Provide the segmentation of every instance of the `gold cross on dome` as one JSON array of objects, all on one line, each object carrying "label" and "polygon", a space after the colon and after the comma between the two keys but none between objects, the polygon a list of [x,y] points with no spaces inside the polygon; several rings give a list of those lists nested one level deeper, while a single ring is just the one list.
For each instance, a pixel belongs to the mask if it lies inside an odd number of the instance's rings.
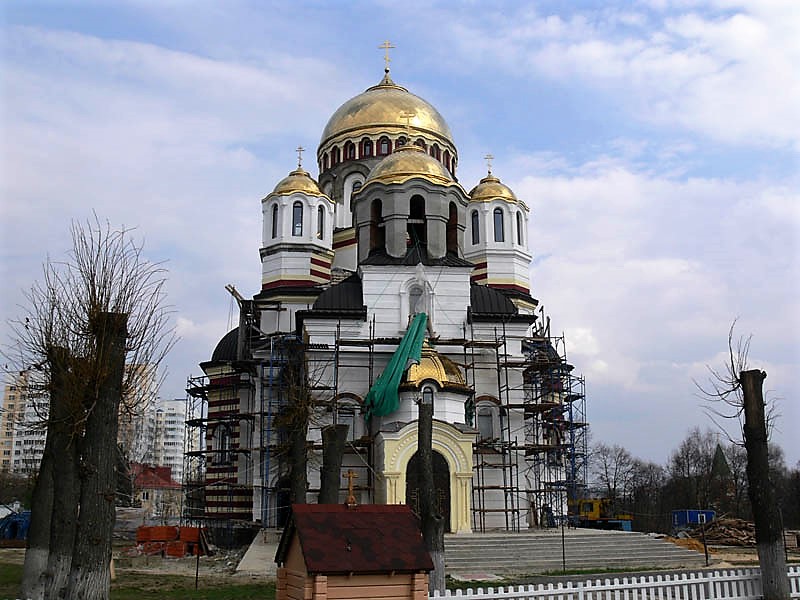
[{"label": "gold cross on dome", "polygon": [[354,485],[353,480],[358,478],[358,475],[351,469],[349,469],[344,477],[348,479],[348,496],[346,502],[347,505],[352,506],[356,505],[356,499],[354,493]]},{"label": "gold cross on dome", "polygon": [[488,172],[491,176],[492,173],[492,162],[491,162],[494,158],[493,154],[488,154],[483,157],[485,158],[487,162]]},{"label": "gold cross on dome", "polygon": [[410,136],[411,138],[410,125],[411,119],[416,118],[416,113],[412,111],[402,111],[399,116],[406,121],[406,131],[408,138],[407,143],[411,143]]},{"label": "gold cross on dome", "polygon": [[296,147],[296,151],[298,155],[298,169],[302,169],[302,153],[306,150],[301,146]]},{"label": "gold cross on dome", "polygon": [[389,49],[393,49],[396,47],[389,42],[391,41],[386,40],[377,48],[385,50],[384,61],[385,59],[385,70],[388,74],[390,60],[389,53]]}]

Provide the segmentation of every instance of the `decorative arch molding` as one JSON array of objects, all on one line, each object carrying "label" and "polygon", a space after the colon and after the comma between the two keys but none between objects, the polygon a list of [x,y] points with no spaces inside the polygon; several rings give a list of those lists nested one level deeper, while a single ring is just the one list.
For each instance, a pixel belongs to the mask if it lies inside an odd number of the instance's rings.
[{"label": "decorative arch molding", "polygon": [[335,396],[334,400],[337,402],[342,400],[351,401],[360,405],[363,405],[363,401],[362,397],[356,394],[349,392],[341,392]]},{"label": "decorative arch molding", "polygon": [[491,395],[481,395],[475,398],[475,402],[476,404],[484,402],[485,403],[491,403],[495,405],[500,406],[501,402],[495,397]]},{"label": "decorative arch molding", "polygon": [[[441,454],[447,463],[450,473],[451,504],[450,529],[453,533],[471,533],[471,488],[473,472],[472,445],[475,437],[474,433],[465,433],[445,422],[434,420],[432,445],[433,449]],[[418,423],[415,421],[405,425],[395,432],[381,431],[376,438],[376,448],[377,466],[380,474],[377,501],[387,504],[403,504],[405,500],[406,474],[408,464],[418,447]]]}]

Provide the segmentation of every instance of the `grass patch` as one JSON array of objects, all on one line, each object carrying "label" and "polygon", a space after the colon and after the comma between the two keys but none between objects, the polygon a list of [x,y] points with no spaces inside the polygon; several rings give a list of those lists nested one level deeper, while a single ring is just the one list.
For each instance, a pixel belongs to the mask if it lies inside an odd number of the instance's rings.
[{"label": "grass patch", "polygon": [[5,563],[0,563],[0,599],[4,600],[16,598],[19,591],[19,586],[22,576],[22,565]]},{"label": "grass patch", "polygon": [[[117,571],[117,580],[112,583],[110,596],[111,600],[272,600],[276,597],[274,583],[238,583],[231,581],[201,577],[199,583],[199,589],[194,590],[195,582],[194,577],[174,575],[131,573]],[[0,600],[13,599],[17,598],[22,574],[22,565],[4,563],[0,563]]]}]

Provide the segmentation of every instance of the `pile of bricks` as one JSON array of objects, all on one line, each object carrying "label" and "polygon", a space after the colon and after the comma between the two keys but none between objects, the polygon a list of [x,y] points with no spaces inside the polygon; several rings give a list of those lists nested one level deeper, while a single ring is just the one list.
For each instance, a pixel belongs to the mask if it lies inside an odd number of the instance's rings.
[{"label": "pile of bricks", "polygon": [[137,530],[136,541],[141,553],[147,555],[159,555],[167,557],[183,557],[189,555],[201,555],[206,553],[203,535],[199,527],[147,526],[140,526]]}]

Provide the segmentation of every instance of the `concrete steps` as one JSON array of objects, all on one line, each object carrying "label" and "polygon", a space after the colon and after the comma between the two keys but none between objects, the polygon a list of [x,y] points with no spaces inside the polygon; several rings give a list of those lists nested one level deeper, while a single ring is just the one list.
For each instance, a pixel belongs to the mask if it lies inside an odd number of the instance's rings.
[{"label": "concrete steps", "polygon": [[[451,535],[445,535],[445,552],[447,573],[536,574],[562,570],[562,537],[560,529],[514,533],[500,532],[496,533]],[[704,565],[704,555],[679,547],[671,543],[641,533],[582,530],[567,530],[563,536],[567,570],[615,568],[690,568]]]}]

